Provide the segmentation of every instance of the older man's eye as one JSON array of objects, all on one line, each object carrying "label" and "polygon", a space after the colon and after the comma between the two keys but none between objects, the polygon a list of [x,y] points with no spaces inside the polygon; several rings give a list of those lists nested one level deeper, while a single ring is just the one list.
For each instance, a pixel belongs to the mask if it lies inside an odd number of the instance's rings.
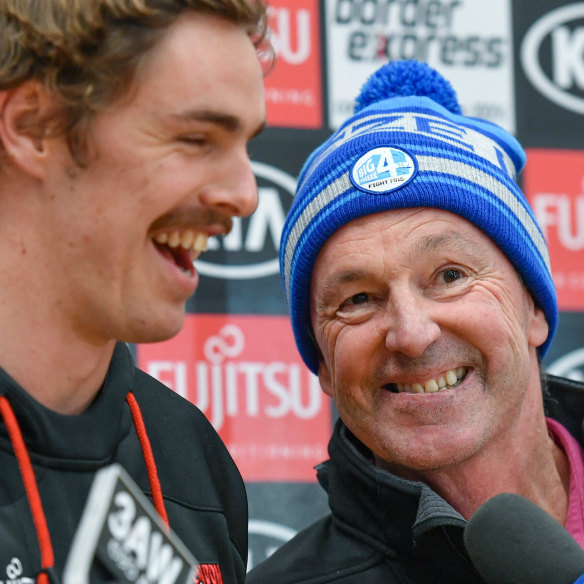
[{"label": "older man's eye", "polygon": [[361,304],[367,302],[369,299],[369,294],[365,293],[360,293],[355,295],[350,299],[353,304],[358,305],[356,304]]},{"label": "older man's eye", "polygon": [[462,271],[458,269],[454,268],[450,268],[445,270],[441,273],[443,279],[445,283],[451,283],[464,277],[464,275]]},{"label": "older man's eye", "polygon": [[363,304],[369,301],[371,297],[366,293],[362,292],[352,296],[346,300],[341,304],[341,308],[346,308]]}]

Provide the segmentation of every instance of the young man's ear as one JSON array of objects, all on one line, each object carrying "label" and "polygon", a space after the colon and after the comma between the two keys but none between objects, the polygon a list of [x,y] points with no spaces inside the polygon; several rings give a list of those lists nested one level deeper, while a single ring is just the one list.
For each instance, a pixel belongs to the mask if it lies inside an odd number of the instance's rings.
[{"label": "young man's ear", "polygon": [[30,80],[15,88],[0,92],[0,138],[7,157],[23,171],[36,178],[42,178],[44,174],[44,162],[47,157],[47,144],[50,124],[55,110],[54,103],[46,90],[40,83]]}]

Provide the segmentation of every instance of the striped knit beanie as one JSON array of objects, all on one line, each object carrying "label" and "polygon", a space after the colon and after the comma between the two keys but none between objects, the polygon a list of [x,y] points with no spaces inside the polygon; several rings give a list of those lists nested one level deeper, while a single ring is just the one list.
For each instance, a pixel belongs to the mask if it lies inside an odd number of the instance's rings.
[{"label": "striped knit beanie", "polygon": [[525,162],[525,153],[514,137],[499,127],[487,121],[462,115],[455,92],[446,80],[426,64],[413,61],[395,61],[381,67],[368,79],[356,101],[355,112],[333,135],[310,155],[300,173],[296,195],[283,229],[280,248],[281,277],[289,306],[294,335],[301,357],[313,372],[317,371],[319,354],[312,332],[309,303],[311,275],[314,263],[323,244],[342,226],[359,217],[388,210],[416,207],[438,208],[460,215],[488,235],[516,268],[537,304],[544,312],[550,331],[548,337],[539,350],[541,357],[546,352],[557,325],[558,313],[556,295],[552,279],[547,245],[526,198],[515,181]]}]

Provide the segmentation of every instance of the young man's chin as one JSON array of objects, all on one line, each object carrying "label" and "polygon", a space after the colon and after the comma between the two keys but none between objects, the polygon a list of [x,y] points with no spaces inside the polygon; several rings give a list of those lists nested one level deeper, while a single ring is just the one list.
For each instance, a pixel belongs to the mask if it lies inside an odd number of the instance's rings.
[{"label": "young man's chin", "polygon": [[186,312],[184,305],[180,313],[168,315],[166,319],[161,316],[156,321],[152,319],[134,331],[134,334],[128,336],[124,341],[135,344],[151,343],[162,342],[170,339],[177,335],[182,329],[184,325]]}]

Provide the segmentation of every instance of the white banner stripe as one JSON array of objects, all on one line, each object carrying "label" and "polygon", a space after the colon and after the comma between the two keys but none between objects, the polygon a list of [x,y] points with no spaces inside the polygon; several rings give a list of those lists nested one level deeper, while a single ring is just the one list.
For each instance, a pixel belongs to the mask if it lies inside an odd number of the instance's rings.
[{"label": "white banner stripe", "polygon": [[474,182],[493,194],[510,209],[523,225],[529,236],[536,246],[549,271],[550,269],[550,261],[548,249],[542,234],[532,217],[510,189],[494,176],[475,167],[461,162],[434,157],[420,156],[418,159],[419,167],[425,171],[432,171],[445,174],[450,174]]}]

